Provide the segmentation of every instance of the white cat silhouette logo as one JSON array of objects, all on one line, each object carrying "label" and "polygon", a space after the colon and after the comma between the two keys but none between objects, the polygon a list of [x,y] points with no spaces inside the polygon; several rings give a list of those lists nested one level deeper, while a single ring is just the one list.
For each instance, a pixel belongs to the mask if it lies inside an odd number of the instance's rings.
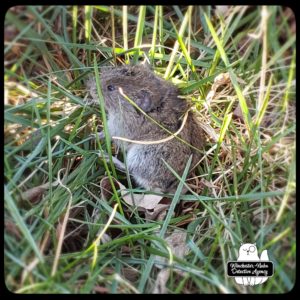
[{"label": "white cat silhouette logo", "polygon": [[[266,249],[263,251],[260,258],[259,258],[257,249],[256,244],[253,244],[247,243],[245,244],[241,244],[239,251],[239,255],[237,261],[240,262],[247,262],[251,261],[260,262],[268,262],[269,260],[268,254]],[[236,283],[247,286],[248,285],[252,286],[254,285],[261,284],[267,281],[268,277],[250,276],[246,276],[248,277],[235,277],[235,279]]]}]

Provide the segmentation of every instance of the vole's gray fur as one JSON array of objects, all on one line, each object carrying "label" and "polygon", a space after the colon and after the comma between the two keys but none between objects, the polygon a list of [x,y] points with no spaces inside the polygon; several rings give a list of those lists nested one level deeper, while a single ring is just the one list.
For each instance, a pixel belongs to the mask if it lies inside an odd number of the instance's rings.
[{"label": "vole's gray fur", "polygon": [[[102,69],[100,76],[108,122],[108,128],[111,136],[120,136],[131,140],[148,141],[160,140],[169,136],[169,134],[140,112],[119,93],[119,88],[144,111],[151,117],[167,129],[174,133],[180,128],[183,116],[190,106],[186,100],[179,98],[179,91],[174,85],[156,75],[148,68],[141,65]],[[179,182],[165,165],[162,158],[182,177],[188,158],[193,154],[192,167],[200,158],[200,153],[177,139],[173,139],[159,144],[144,145],[125,142],[118,140],[114,141],[118,145],[125,144],[126,160],[129,171],[138,185],[146,189],[164,192],[174,192]],[[201,128],[194,113],[190,111],[185,125],[178,136],[189,144],[201,150],[203,140]],[[92,96],[98,103],[98,97],[94,80],[90,80],[88,85]]]}]

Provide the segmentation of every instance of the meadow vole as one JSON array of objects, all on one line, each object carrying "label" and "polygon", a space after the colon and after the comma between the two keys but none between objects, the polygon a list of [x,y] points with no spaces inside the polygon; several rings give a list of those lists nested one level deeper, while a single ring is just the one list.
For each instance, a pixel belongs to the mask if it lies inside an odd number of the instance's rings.
[{"label": "meadow vole", "polygon": [[[187,100],[179,98],[179,91],[174,85],[158,76],[145,66],[139,65],[135,66],[126,66],[111,68],[102,68],[100,78],[107,117],[109,134],[113,136],[124,137],[131,140],[146,141],[153,141],[162,139],[171,136],[142,113],[120,94],[119,88],[149,116],[174,134],[179,129],[184,115],[190,106]],[[185,168],[188,158],[193,154],[192,166],[200,160],[200,153],[178,139],[174,138],[166,142],[149,145],[143,145],[117,140],[113,141],[119,146],[124,143],[126,154],[126,161],[129,172],[139,186],[149,190],[163,192],[174,192],[179,182],[163,162],[162,157],[181,177]],[[194,113],[189,110],[187,120],[182,130],[178,136],[196,148],[201,149],[203,140],[201,127]],[[94,102],[99,103],[95,79],[88,80],[88,86]]]}]

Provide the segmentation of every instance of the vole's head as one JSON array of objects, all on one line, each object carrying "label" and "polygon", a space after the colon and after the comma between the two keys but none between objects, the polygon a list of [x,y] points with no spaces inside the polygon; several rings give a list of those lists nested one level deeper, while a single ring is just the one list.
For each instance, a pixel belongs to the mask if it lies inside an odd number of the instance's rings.
[{"label": "vole's head", "polygon": [[105,102],[106,108],[109,111],[119,111],[120,107],[124,112],[128,111],[139,114],[141,113],[125,98],[120,93],[120,88],[122,89],[123,93],[145,112],[154,116],[156,114],[158,115],[168,113],[169,109],[184,111],[186,105],[185,101],[178,98],[178,91],[176,87],[156,75],[150,70],[148,68],[141,65],[135,66],[127,66],[105,69],[104,67],[101,71],[101,77],[102,90]]}]

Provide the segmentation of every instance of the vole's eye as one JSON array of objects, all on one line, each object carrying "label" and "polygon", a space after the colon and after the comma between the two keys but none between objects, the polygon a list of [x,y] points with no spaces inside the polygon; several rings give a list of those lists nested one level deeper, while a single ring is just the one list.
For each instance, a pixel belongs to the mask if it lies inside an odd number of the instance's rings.
[{"label": "vole's eye", "polygon": [[108,91],[114,91],[115,90],[115,86],[111,85],[108,85],[107,87]]}]

